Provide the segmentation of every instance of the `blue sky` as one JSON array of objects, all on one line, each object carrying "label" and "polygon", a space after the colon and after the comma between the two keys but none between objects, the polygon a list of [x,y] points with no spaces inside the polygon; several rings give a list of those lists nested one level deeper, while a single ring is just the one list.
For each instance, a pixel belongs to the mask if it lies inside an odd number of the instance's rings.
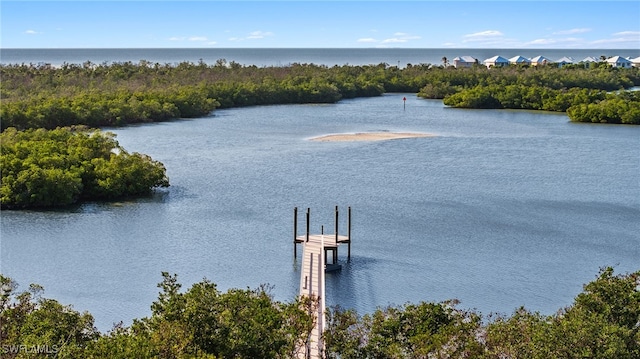
[{"label": "blue sky", "polygon": [[205,47],[238,48],[272,47],[279,48],[362,48],[385,47],[408,48],[541,48],[640,49],[640,1],[635,1],[339,1],[9,1],[1,0],[0,5],[0,48],[194,48]]}]

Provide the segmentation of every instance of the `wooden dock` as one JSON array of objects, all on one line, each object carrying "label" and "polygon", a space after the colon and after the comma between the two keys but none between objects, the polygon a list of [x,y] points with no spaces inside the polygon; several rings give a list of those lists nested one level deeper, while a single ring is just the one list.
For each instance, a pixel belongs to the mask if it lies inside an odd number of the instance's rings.
[{"label": "wooden dock", "polygon": [[[338,235],[338,210],[336,206],[336,234],[324,234],[324,226],[320,234],[309,234],[309,220],[310,210],[307,208],[307,229],[304,235],[297,235],[297,208],[294,209],[294,257],[297,257],[297,245],[302,244],[303,248],[299,296],[305,296],[318,301],[318,304],[313,315],[316,324],[302,347],[297,350],[297,359],[309,359],[324,358],[324,344],[322,340],[325,324],[325,311],[326,307],[325,296],[325,271],[341,269],[337,262],[338,248],[339,244],[344,243],[348,244],[350,257],[351,209],[349,208],[348,236]],[[331,262],[327,257],[331,251]]]},{"label": "wooden dock", "polygon": [[322,341],[322,334],[324,330],[325,309],[326,305],[325,300],[325,271],[324,269],[325,253],[323,249],[324,235],[313,235],[309,237],[309,241],[304,243],[303,250],[300,284],[300,296],[306,296],[313,299],[317,299],[318,303],[316,313],[313,313],[316,323],[305,343],[305,347],[298,351],[298,359],[324,358],[324,345]]}]

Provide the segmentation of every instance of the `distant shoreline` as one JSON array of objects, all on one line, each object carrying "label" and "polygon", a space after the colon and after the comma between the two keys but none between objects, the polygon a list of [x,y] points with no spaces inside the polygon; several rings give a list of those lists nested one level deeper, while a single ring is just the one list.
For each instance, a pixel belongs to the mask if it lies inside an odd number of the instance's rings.
[{"label": "distant shoreline", "polygon": [[541,48],[527,49],[503,48],[1,48],[0,63],[4,65],[13,64],[47,63],[57,67],[65,63],[81,65],[88,61],[97,64],[129,61],[137,64],[141,59],[151,63],[174,64],[185,62],[197,63],[201,60],[207,64],[215,64],[217,60],[224,59],[245,65],[285,67],[295,63],[309,63],[328,66],[355,65],[375,65],[383,63],[404,68],[409,64],[428,64],[441,65],[443,56],[451,60],[458,56],[472,56],[480,61],[498,55],[508,58],[519,55],[528,58],[542,55],[554,61],[568,55],[578,60],[590,56],[598,58],[603,55],[608,57],[617,55],[634,58],[640,56],[640,49],[583,49]]},{"label": "distant shoreline", "polygon": [[389,132],[365,132],[363,133],[354,133],[332,134],[311,138],[310,141],[323,142],[336,142],[359,141],[376,141],[400,139],[431,137],[435,137],[435,135],[427,133]]}]

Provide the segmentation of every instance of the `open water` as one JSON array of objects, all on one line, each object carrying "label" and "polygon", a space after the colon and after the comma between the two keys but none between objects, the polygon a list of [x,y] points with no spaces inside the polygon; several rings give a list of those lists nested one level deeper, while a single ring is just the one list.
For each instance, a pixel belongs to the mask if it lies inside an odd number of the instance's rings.
[{"label": "open water", "polygon": [[[88,203],[71,209],[55,211],[3,211],[1,218],[1,273],[18,281],[24,290],[32,281],[46,287],[45,295],[94,314],[99,330],[107,331],[113,323],[150,315],[150,303],[157,298],[161,270],[177,274],[185,288],[207,276],[223,290],[270,284],[277,300],[290,300],[298,293],[299,265],[293,258],[293,207],[300,207],[299,229],[304,228],[304,210],[310,206],[312,232],[319,232],[322,225],[332,233],[334,206],[341,206],[340,228],[346,229],[346,206],[353,208],[352,261],[346,262],[346,247],[340,247],[341,271],[327,275],[327,304],[353,308],[364,314],[384,305],[459,298],[460,307],[508,314],[520,306],[549,315],[572,302],[584,284],[594,279],[600,267],[613,265],[618,273],[640,270],[640,126],[572,124],[564,114],[501,110],[469,110],[445,108],[441,101],[417,99],[414,94],[388,94],[381,97],[347,100],[332,105],[287,105],[220,110],[208,117],[111,129],[127,151],[146,153],[165,164],[172,186],[147,199],[110,203]],[[308,139],[322,134],[369,131],[413,131],[431,133],[437,137],[373,142],[313,142]]]}]

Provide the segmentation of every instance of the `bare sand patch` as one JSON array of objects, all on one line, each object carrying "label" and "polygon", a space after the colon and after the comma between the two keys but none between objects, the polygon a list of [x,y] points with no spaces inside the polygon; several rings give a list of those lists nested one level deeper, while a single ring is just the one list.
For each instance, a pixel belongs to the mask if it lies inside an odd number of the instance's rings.
[{"label": "bare sand patch", "polygon": [[427,133],[389,132],[365,132],[361,133],[331,134],[312,138],[309,140],[324,142],[347,141],[375,141],[399,139],[427,137],[435,137],[435,135]]}]

